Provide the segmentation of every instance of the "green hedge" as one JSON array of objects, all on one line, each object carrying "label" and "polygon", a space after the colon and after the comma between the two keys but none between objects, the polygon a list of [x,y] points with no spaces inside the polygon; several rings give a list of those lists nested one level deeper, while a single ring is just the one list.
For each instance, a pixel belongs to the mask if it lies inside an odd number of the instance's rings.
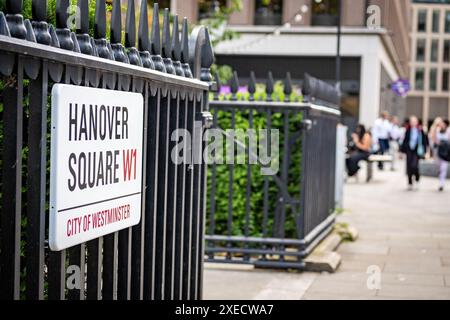
[{"label": "green hedge", "polygon": [[[279,197],[279,189],[272,178],[261,175],[261,165],[251,165],[251,183],[247,178],[247,165],[234,164],[234,169],[232,203],[233,220],[232,235],[244,235],[246,216],[245,218],[247,204],[246,195],[247,183],[251,184],[249,231],[250,236],[263,236],[264,188],[264,182],[267,177],[269,183],[269,200],[268,236],[274,236],[273,229],[275,220],[274,215]],[[216,164],[215,215],[215,226],[214,234],[221,235],[227,235],[230,166],[226,164]],[[288,191],[292,197],[299,198],[300,192],[301,158],[301,139],[296,139],[292,146],[291,153],[291,162],[288,172]],[[277,112],[272,114],[271,119],[272,129],[278,129],[280,133],[280,155],[279,162],[280,166],[278,175],[281,176],[281,169],[284,152],[284,135],[283,131],[284,113]],[[286,214],[285,230],[287,238],[297,238],[295,218],[291,207],[287,207]],[[293,133],[301,131],[302,114],[298,112],[288,112],[290,138]],[[249,126],[249,110],[237,110],[235,117],[236,129],[248,130]],[[255,130],[267,128],[267,116],[265,112],[253,111],[253,126]],[[223,130],[231,129],[231,113],[227,111],[217,111],[218,126]],[[210,164],[208,172],[207,226],[207,232],[209,232],[211,206],[212,166]],[[301,100],[301,97],[293,95],[292,100]],[[284,97],[274,95],[275,100],[285,98]],[[227,98],[221,96],[221,100]],[[244,97],[249,95],[243,94]]]}]

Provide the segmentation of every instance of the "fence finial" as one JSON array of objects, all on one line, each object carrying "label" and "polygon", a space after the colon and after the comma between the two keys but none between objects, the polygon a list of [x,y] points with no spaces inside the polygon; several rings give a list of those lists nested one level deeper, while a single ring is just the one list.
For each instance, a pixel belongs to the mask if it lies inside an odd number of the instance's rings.
[{"label": "fence finial", "polygon": [[27,35],[26,26],[25,28],[23,16],[20,14],[22,13],[23,1],[21,0],[6,0],[6,19],[11,36],[17,38],[22,39],[26,39]]},{"label": "fence finial", "polygon": [[266,101],[273,101],[272,96],[272,95],[274,91],[274,81],[273,76],[271,71],[269,71],[268,76],[266,83],[266,95],[267,93]]},{"label": "fence finial", "polygon": [[212,82],[212,76],[210,72],[210,67],[214,61],[214,57],[208,29],[203,26],[198,26],[193,29],[190,39],[189,37],[189,62],[193,73],[195,78],[199,79],[206,82]]},{"label": "fence finial", "polygon": [[33,20],[36,21],[47,21],[47,0],[33,0],[32,3],[32,12]]},{"label": "fence finial", "polygon": [[79,17],[77,17],[78,20],[76,28],[76,32],[79,34],[89,34],[89,0],[78,0],[78,4],[77,4],[79,12]]},{"label": "fence finial", "polygon": [[135,4],[134,0],[128,0],[128,4],[126,17],[125,34],[125,46],[128,47],[135,47],[136,45],[136,31],[135,10]]},{"label": "fence finial", "polygon": [[149,31],[148,18],[148,13],[147,0],[142,0],[141,2],[140,13],[139,27],[138,34],[138,49],[141,51],[150,51]]},{"label": "fence finial", "polygon": [[121,4],[120,0],[114,0],[113,3],[111,22],[110,29],[111,27],[110,41],[115,44],[120,43],[121,43],[122,39],[122,25],[121,8]]},{"label": "fence finial", "polygon": [[97,39],[102,39],[106,38],[106,10],[105,1],[96,1],[95,19],[94,26],[94,38]]},{"label": "fence finial", "polygon": [[6,13],[9,14],[22,14],[23,4],[23,0],[6,0]]},{"label": "fence finial", "polygon": [[71,32],[68,28],[68,9],[70,4],[70,0],[61,0],[56,2],[56,32],[59,42],[61,48],[67,50],[73,51],[75,45],[71,36]]},{"label": "fence finial", "polygon": [[178,15],[175,15],[173,23],[172,37],[171,54],[173,65],[175,69],[175,73],[179,76],[185,76],[184,72],[182,68],[180,60],[181,60],[181,46],[180,41],[179,24]]},{"label": "fence finial", "polygon": [[109,48],[108,43],[106,39],[106,10],[105,1],[96,1],[94,28],[95,48],[99,57],[106,59],[114,60],[113,54]]},{"label": "fence finial", "polygon": [[111,33],[110,37],[111,47],[114,55],[114,59],[117,61],[127,63],[129,62],[126,53],[125,55],[125,50],[122,44],[122,28],[121,5],[121,0],[114,0],[113,5],[111,23]]},{"label": "fence finial", "polygon": [[201,73],[200,80],[202,81],[211,82],[213,79],[211,74],[210,71],[211,66],[214,62],[214,55],[211,42],[208,28],[206,28],[205,31],[205,43],[202,48],[201,53]]},{"label": "fence finial", "polygon": [[78,0],[78,4],[79,15],[76,29],[78,45],[79,45],[81,53],[89,55],[94,55],[94,49],[92,45],[90,36],[89,35],[89,0]]},{"label": "fence finial", "polygon": [[284,82],[284,92],[285,96],[284,100],[285,102],[289,102],[290,100],[290,96],[292,93],[292,81],[290,72],[287,72],[286,74],[286,78]]},{"label": "fence finial", "polygon": [[138,49],[140,52],[140,57],[142,62],[142,66],[149,69],[155,69],[154,63],[151,58],[150,51],[149,27],[148,20],[148,13],[147,0],[141,0],[140,14],[138,34]]},{"label": "fence finial", "polygon": [[231,99],[232,101],[236,101],[237,99],[237,95],[236,95],[239,89],[239,81],[237,71],[235,71],[234,70],[233,75],[230,81],[230,89],[232,94]]},{"label": "fence finial", "polygon": [[158,3],[154,3],[153,14],[152,24],[151,39],[151,49],[152,59],[154,63],[156,71],[166,72],[165,67],[161,55],[161,41],[160,32],[159,11],[159,7]]},{"label": "fence finial", "polygon": [[189,63],[189,39],[188,22],[186,17],[184,17],[183,20],[182,28],[181,45],[181,58],[182,66],[185,76],[185,77],[189,78],[193,78],[193,77]]},{"label": "fence finial", "polygon": [[250,101],[254,101],[255,100],[256,84],[256,80],[254,71],[251,71],[250,76],[250,77],[248,85],[248,91],[250,95],[249,98]]},{"label": "fence finial", "polygon": [[51,44],[51,36],[49,32],[49,27],[47,23],[47,0],[32,0],[32,16],[33,18],[32,25],[37,43],[49,45]]},{"label": "fence finial", "polygon": [[56,28],[59,29],[65,29],[67,28],[68,16],[68,9],[70,4],[70,0],[59,0],[61,1],[56,1]]},{"label": "fence finial", "polygon": [[125,47],[127,47],[127,52],[129,63],[133,65],[142,66],[142,62],[138,51],[136,47],[136,21],[135,0],[128,0],[127,15],[126,15],[125,38]]},{"label": "fence finial", "polygon": [[170,74],[175,74],[175,70],[171,57],[172,54],[171,49],[170,23],[170,16],[169,9],[165,8],[164,11],[163,19],[162,42],[162,54],[164,63],[166,68],[166,72]]}]

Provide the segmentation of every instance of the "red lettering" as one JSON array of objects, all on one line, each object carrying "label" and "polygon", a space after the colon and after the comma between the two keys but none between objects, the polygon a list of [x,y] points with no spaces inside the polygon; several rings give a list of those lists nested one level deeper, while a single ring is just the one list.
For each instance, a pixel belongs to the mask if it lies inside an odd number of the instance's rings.
[{"label": "red lettering", "polygon": [[136,148],[131,150],[123,150],[123,163],[124,177],[124,181],[131,180],[131,176],[133,167],[134,164],[134,179],[136,179],[136,164],[137,152]]}]

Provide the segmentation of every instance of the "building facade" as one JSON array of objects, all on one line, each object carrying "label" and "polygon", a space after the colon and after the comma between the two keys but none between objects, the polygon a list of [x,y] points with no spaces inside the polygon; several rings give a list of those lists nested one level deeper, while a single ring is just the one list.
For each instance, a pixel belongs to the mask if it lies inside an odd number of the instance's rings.
[{"label": "building facade", "polygon": [[407,105],[407,113],[416,115],[423,119],[424,123],[428,125],[437,117],[450,118],[450,112],[450,1],[441,0],[439,1],[414,1],[411,34],[411,44],[410,81],[412,85],[412,90],[408,98]]},{"label": "building facade", "polygon": [[[239,38],[220,43],[215,49],[218,64],[229,64],[240,72],[240,77],[246,77],[253,69],[257,78],[264,79],[268,71],[272,71],[275,78],[283,78],[288,69],[295,81],[301,81],[304,71],[333,84],[336,80],[336,69],[338,0],[243,0],[243,10],[232,15],[229,22],[230,28],[240,34]],[[359,121],[370,127],[381,111],[386,110],[401,117],[405,114],[406,99],[396,96],[390,88],[390,84],[399,79],[409,79],[408,69],[410,46],[409,38],[411,5],[410,0],[341,0],[341,19],[343,27],[341,41],[342,68],[340,85],[343,92],[342,107],[344,123],[353,128]],[[187,0],[172,0],[171,7],[179,14],[187,17],[192,21],[200,19],[208,6],[226,5],[227,1]]]}]

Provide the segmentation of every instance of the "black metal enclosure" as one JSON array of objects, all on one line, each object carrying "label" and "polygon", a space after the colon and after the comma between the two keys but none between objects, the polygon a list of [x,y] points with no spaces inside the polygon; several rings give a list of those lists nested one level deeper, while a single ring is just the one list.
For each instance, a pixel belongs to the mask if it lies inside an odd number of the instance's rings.
[{"label": "black metal enclosure", "polygon": [[[305,266],[304,259],[331,230],[335,219],[335,192],[336,129],[340,118],[340,112],[337,107],[339,99],[337,92],[334,88],[321,81],[306,75],[303,84],[303,102],[291,102],[292,86],[289,72],[284,83],[284,101],[273,101],[274,83],[271,72],[268,77],[265,92],[266,98],[255,99],[255,77],[253,72],[250,77],[248,101],[243,101],[238,98],[239,83],[236,72],[231,82],[231,98],[223,99],[216,95],[209,105],[213,117],[213,127],[225,130],[231,125],[231,129],[275,129],[279,131],[279,170],[274,175],[260,175],[259,168],[264,164],[258,161],[252,165],[247,162],[239,164],[211,164],[208,183],[208,206],[206,236],[207,262],[252,264],[258,267],[296,269],[302,270]],[[233,137],[235,148],[244,148],[248,159],[252,158],[249,140],[240,140]]]},{"label": "black metal enclosure", "polygon": [[[213,61],[213,54],[207,29],[196,27],[189,38],[187,20],[183,21],[180,34],[177,16],[173,23],[171,35],[168,9],[164,13],[164,22],[160,39],[159,8],[155,3],[151,38],[148,24],[147,1],[142,1],[138,36],[136,37],[134,0],[129,0],[125,31],[125,46],[122,45],[121,9],[120,0],[113,0],[110,41],[106,40],[106,24],[105,0],[96,1],[94,37],[89,37],[89,0],[78,0],[77,32],[70,31],[67,24],[69,0],[56,1],[56,26],[47,24],[47,0],[33,0],[33,21],[22,18],[22,0],[6,0],[6,13],[0,12],[0,152],[1,156],[0,199],[0,299],[200,299],[202,294],[202,277],[206,168],[203,164],[176,164],[170,161],[170,151],[176,144],[169,137],[174,128],[183,128],[194,133],[194,121],[203,121],[208,102],[208,92],[212,83],[209,69]],[[58,252],[51,252],[48,247],[49,151],[50,92],[54,83],[64,83],[73,85],[141,93],[144,98],[144,151],[142,220],[137,226]],[[73,289],[65,284],[70,275],[68,266],[80,266],[81,287]]]}]

